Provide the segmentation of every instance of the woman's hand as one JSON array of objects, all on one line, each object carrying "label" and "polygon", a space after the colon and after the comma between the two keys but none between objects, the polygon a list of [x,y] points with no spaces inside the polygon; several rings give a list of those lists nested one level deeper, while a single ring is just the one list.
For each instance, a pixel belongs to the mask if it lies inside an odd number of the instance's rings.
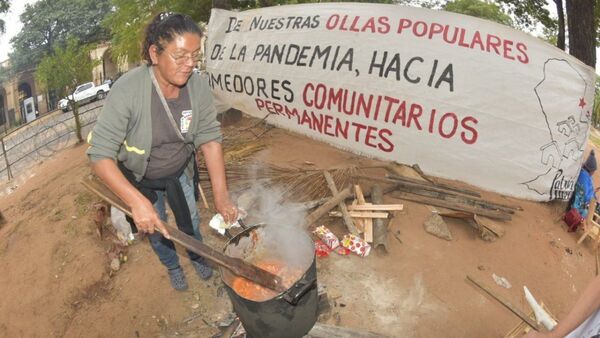
[{"label": "woman's hand", "polygon": [[131,206],[132,213],[132,217],[138,229],[143,232],[151,234],[154,233],[155,229],[161,233],[168,239],[170,238],[168,232],[153,206],[148,199],[142,197],[141,199]]},{"label": "woman's hand", "polygon": [[226,224],[231,224],[237,221],[239,212],[237,207],[233,204],[228,196],[215,196],[215,207],[217,211],[223,218]]},{"label": "woman's hand", "polygon": [[159,230],[166,238],[170,238],[168,233],[150,201],[143,195],[126,179],[117,166],[114,160],[107,158],[92,162],[92,169],[106,184],[109,188],[131,208],[132,213],[132,217],[136,225],[139,230],[148,233],[153,233],[155,229]]}]

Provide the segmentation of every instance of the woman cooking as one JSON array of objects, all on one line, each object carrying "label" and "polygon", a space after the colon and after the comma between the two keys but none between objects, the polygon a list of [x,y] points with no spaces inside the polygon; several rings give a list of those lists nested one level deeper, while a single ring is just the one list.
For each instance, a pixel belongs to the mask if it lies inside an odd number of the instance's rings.
[{"label": "woman cooking", "polygon": [[[169,203],[179,229],[202,240],[199,229],[200,219],[196,205],[197,195],[197,171],[195,158],[196,150],[200,150],[204,156],[211,182],[216,209],[228,223],[237,219],[238,211],[229,198],[225,176],[220,127],[216,119],[216,111],[208,83],[194,70],[201,50],[201,31],[189,16],[171,13],[161,13],[153,19],[146,29],[142,54],[146,64],[131,70],[114,83],[96,124],[88,137],[89,148],[87,152],[93,171],[131,208],[133,220],[139,231],[148,233],[151,245],[161,262],[167,269],[171,284],[177,290],[187,290],[187,282],[174,247],[162,222],[166,221],[165,198]],[[193,267],[201,279],[209,279],[213,270],[200,256],[188,251]]]}]

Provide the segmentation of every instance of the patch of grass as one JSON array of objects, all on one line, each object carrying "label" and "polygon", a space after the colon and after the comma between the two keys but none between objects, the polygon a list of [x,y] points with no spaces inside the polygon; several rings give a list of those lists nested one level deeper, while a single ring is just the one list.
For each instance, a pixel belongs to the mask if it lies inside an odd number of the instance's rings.
[{"label": "patch of grass", "polygon": [[77,216],[83,216],[83,215],[88,213],[90,209],[91,205],[93,201],[93,196],[90,192],[85,191],[78,194],[74,201],[77,211]]},{"label": "patch of grass", "polygon": [[48,217],[49,221],[54,222],[58,222],[65,219],[65,216],[63,210],[59,209],[54,209],[52,214]]},{"label": "patch of grass", "polygon": [[75,236],[79,234],[79,230],[78,228],[81,222],[77,219],[73,219],[65,225],[64,232],[67,235],[71,236]]}]

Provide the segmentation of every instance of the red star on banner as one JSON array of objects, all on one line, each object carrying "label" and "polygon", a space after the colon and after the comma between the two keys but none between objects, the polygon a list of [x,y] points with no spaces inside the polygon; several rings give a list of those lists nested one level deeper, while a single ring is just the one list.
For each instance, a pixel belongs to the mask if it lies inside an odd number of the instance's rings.
[{"label": "red star on banner", "polygon": [[581,98],[580,99],[579,105],[582,109],[586,104],[586,103],[583,97]]}]

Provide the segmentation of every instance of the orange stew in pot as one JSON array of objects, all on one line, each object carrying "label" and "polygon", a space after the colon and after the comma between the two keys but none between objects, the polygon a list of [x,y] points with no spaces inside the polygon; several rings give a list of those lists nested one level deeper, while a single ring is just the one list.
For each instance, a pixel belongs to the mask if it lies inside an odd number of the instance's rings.
[{"label": "orange stew in pot", "polygon": [[[258,302],[266,301],[278,295],[278,292],[262,286],[240,276],[235,276],[232,282],[232,288],[238,295],[246,299]],[[296,269],[291,269],[282,262],[274,260],[264,261],[253,264],[258,267],[281,277],[284,287],[289,288],[301,277],[301,271]]]}]

